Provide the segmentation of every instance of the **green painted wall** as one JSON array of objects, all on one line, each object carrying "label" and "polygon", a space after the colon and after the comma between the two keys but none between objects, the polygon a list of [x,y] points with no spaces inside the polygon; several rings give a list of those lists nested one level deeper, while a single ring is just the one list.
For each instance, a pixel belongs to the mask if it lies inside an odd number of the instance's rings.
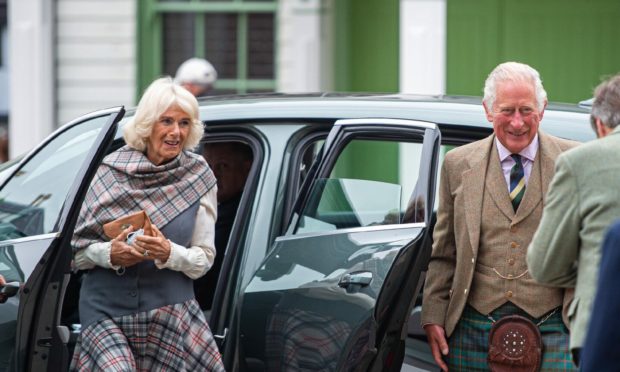
[{"label": "green painted wall", "polygon": [[[336,0],[335,5],[335,48],[334,52],[335,62],[335,90],[343,92],[399,92],[399,0]],[[364,145],[359,145],[351,154],[355,153],[355,159],[363,159],[362,163],[377,169],[384,169],[384,179],[398,181],[398,151],[387,150],[379,154],[373,151],[367,151]],[[364,174],[363,169],[350,169],[353,174]]]},{"label": "green painted wall", "polygon": [[335,39],[336,91],[346,91],[398,92],[399,87],[399,0],[336,0],[335,11],[336,28]]},{"label": "green painted wall", "polygon": [[620,18],[620,0],[448,0],[447,15],[447,93],[481,95],[485,78],[495,65],[504,61],[513,60],[530,64],[539,71],[551,101],[577,102],[591,96],[593,88],[604,78],[620,71],[620,50],[617,46],[620,39],[620,28],[617,23]]}]

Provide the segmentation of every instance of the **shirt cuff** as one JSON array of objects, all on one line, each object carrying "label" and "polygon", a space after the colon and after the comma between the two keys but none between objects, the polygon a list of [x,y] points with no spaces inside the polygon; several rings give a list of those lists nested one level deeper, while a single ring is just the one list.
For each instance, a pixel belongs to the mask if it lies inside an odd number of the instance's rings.
[{"label": "shirt cuff", "polygon": [[101,242],[97,243],[94,243],[88,246],[88,247],[77,252],[74,257],[74,262],[76,269],[83,270],[91,269],[97,266],[110,269],[118,270],[121,267],[117,265],[112,265],[110,256],[111,252],[111,242]]},{"label": "shirt cuff", "polygon": [[165,268],[176,271],[180,271],[192,279],[197,279],[206,273],[211,266],[211,265],[204,251],[199,247],[186,248],[175,243],[169,240],[171,249],[167,262],[163,262],[157,259],[153,261],[160,270]]}]

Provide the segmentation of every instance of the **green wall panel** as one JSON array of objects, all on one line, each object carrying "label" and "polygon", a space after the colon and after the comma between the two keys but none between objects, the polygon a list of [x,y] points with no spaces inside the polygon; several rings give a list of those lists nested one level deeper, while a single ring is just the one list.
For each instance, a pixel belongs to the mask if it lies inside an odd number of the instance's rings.
[{"label": "green wall panel", "polygon": [[[335,90],[345,92],[399,92],[399,0],[336,0],[335,5],[335,48],[334,52],[335,62]],[[340,159],[344,161],[337,171],[339,175],[352,174],[363,176],[368,169],[382,170],[384,179],[398,184],[398,151],[388,150],[377,153],[376,149],[371,150],[362,145],[344,156],[352,156],[357,160],[354,164],[364,164],[364,167],[354,166],[346,170],[346,159]]]},{"label": "green wall panel", "polygon": [[335,49],[334,53],[336,70],[335,83],[336,90],[341,91],[374,92],[397,92],[399,88],[398,70],[399,66],[399,0],[338,0],[335,5],[336,18]]},{"label": "green wall panel", "polygon": [[550,100],[554,101],[577,102],[590,96],[594,87],[604,78],[620,71],[620,50],[617,46],[620,33],[617,21],[620,17],[620,0],[448,0],[447,93],[452,94],[462,94],[481,95],[485,78],[492,68],[503,61],[514,60],[530,64],[540,72]]}]

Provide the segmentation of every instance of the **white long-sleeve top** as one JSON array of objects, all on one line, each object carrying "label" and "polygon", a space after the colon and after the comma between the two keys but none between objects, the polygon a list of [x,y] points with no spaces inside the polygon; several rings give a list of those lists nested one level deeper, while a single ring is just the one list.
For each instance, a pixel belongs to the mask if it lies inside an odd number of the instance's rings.
[{"label": "white long-sleeve top", "polygon": [[[171,251],[166,263],[156,259],[154,264],[161,269],[165,268],[182,272],[192,279],[196,279],[204,275],[212,267],[216,253],[214,241],[215,231],[215,224],[217,217],[217,187],[213,186],[200,200],[200,205],[198,209],[190,247],[186,248],[170,241]],[[74,264],[77,269],[82,270],[92,269],[96,266],[117,270],[121,267],[112,265],[110,256],[111,248],[111,241],[94,243],[76,253],[74,257]]]}]

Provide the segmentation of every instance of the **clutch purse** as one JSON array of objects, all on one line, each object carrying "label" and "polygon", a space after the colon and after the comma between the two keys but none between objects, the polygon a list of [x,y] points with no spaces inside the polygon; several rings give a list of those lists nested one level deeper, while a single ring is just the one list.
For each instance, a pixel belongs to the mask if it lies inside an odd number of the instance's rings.
[{"label": "clutch purse", "polygon": [[136,231],[140,229],[144,230],[144,235],[154,236],[150,219],[145,211],[140,211],[119,218],[103,225],[103,229],[106,236],[111,239],[115,238],[124,230],[133,225],[133,231]]}]

